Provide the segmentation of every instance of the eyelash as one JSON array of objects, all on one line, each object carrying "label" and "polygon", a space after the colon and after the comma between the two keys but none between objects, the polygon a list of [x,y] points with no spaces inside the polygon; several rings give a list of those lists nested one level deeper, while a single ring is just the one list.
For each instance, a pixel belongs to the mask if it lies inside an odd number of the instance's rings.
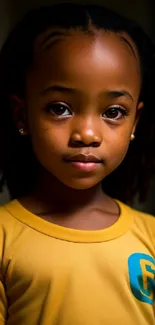
[{"label": "eyelash", "polygon": [[[68,114],[64,115],[58,115],[52,112],[51,112],[54,108],[55,107],[59,107],[57,108],[63,107],[64,110],[64,108],[69,111],[70,111],[67,105],[63,103],[59,102],[55,103],[49,103],[46,108],[46,111],[51,114],[52,114],[58,119],[62,119],[69,116]],[[103,119],[109,120],[116,121],[121,119],[124,118],[124,117],[129,115],[129,113],[126,109],[121,107],[122,106],[116,105],[113,106],[108,108],[104,114],[113,109],[113,110],[117,110],[116,111],[121,113],[121,117],[117,118],[105,118]]]}]

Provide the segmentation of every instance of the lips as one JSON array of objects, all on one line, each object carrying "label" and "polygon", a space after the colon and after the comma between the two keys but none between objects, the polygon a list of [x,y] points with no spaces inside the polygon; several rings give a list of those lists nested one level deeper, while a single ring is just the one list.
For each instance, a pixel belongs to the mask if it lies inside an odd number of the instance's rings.
[{"label": "lips", "polygon": [[87,155],[81,154],[77,154],[79,155],[75,155],[68,157],[66,157],[65,161],[79,162],[88,163],[99,163],[103,162],[103,160],[98,158],[97,156],[91,154]]}]

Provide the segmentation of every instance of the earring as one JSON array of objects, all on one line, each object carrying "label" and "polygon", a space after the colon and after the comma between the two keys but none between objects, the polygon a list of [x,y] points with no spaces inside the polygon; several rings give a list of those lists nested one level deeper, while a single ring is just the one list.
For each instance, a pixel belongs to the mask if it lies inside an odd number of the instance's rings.
[{"label": "earring", "polygon": [[20,128],[19,131],[19,132],[22,136],[24,133],[24,128]]},{"label": "earring", "polygon": [[133,134],[131,134],[131,140],[134,140],[135,139],[135,135]]}]

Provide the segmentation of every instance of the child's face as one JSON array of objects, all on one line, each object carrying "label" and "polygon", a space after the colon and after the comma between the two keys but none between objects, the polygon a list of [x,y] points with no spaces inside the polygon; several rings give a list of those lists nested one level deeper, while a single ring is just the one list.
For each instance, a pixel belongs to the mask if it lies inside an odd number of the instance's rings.
[{"label": "child's face", "polygon": [[[92,187],[98,183],[119,166],[126,154],[130,141],[131,135],[135,130],[137,119],[137,112],[142,107],[142,103],[138,103],[138,99],[140,91],[140,74],[139,61],[137,51],[133,43],[127,35],[125,37],[132,46],[133,52],[128,44],[119,38],[116,34],[108,32],[101,32],[95,37],[78,32],[73,32],[70,36],[62,37],[56,42],[52,38],[42,45],[47,35],[45,33],[38,37],[35,43],[34,64],[31,68],[27,77],[26,102],[28,113],[29,132],[31,133],[34,150],[41,164],[51,173],[63,183],[70,187],[77,189],[84,189]],[[82,153],[83,154],[93,154],[103,161],[103,163],[97,164],[95,169],[91,171],[83,171],[75,167],[69,162],[65,162],[63,158]]]}]

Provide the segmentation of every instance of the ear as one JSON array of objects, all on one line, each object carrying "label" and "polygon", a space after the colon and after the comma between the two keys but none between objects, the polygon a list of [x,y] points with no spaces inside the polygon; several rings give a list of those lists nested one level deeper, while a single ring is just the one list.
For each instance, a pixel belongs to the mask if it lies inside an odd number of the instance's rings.
[{"label": "ear", "polygon": [[137,107],[136,110],[136,114],[134,123],[132,131],[132,135],[133,134],[135,133],[138,122],[143,108],[144,107],[144,103],[143,102],[139,102]]},{"label": "ear", "polygon": [[11,95],[10,98],[12,106],[12,110],[13,118],[15,124],[18,130],[22,130],[21,134],[23,135],[27,135],[29,133],[28,130],[28,123],[26,113],[26,106],[24,100],[23,100],[19,98],[15,95]]}]

